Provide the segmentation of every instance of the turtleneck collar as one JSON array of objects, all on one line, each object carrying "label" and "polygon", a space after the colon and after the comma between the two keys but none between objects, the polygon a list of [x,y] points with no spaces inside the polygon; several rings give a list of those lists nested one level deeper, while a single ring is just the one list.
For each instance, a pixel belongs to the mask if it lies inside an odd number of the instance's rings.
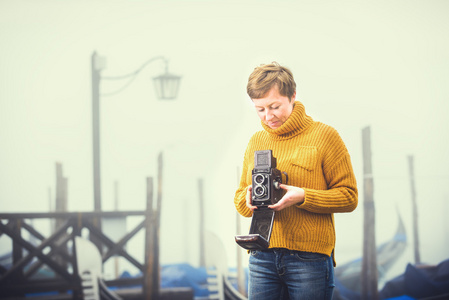
[{"label": "turtleneck collar", "polygon": [[286,139],[290,138],[299,134],[309,127],[313,123],[313,119],[305,113],[305,108],[303,104],[298,101],[294,101],[294,107],[291,114],[287,120],[279,127],[275,129],[270,128],[269,126],[262,122],[261,123],[265,131],[269,133],[271,137],[278,139]]}]

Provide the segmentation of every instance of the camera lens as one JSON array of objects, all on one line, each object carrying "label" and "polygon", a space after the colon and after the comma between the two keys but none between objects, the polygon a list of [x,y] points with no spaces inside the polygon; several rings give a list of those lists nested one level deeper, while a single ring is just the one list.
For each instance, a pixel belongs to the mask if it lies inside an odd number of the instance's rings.
[{"label": "camera lens", "polygon": [[265,187],[263,186],[258,186],[254,189],[254,193],[256,197],[260,197],[264,195],[265,193]]},{"label": "camera lens", "polygon": [[258,174],[254,177],[254,181],[258,184],[262,184],[263,183],[265,179],[263,175],[262,174]]}]

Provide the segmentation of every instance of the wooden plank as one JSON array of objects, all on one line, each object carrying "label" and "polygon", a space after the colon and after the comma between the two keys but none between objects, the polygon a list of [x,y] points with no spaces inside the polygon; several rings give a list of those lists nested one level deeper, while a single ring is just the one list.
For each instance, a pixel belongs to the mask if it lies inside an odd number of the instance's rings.
[{"label": "wooden plank", "polygon": [[75,280],[73,279],[75,278],[48,256],[42,253],[42,251],[45,247],[49,246],[58,239],[61,235],[69,226],[71,220],[68,220],[66,224],[57,231],[57,232],[47,239],[37,247],[34,246],[6,226],[0,222],[0,229],[8,235],[13,238],[14,241],[22,247],[29,251],[29,254],[25,257],[22,258],[14,264],[12,268],[8,270],[5,275],[1,278],[0,283],[6,281],[9,276],[14,273],[21,269],[34,257],[36,257],[46,264],[52,269],[65,279],[69,281]]},{"label": "wooden plank", "polygon": [[[61,245],[52,244],[51,246],[51,250],[49,253],[45,254],[50,257],[58,256],[58,255],[62,257],[65,261],[73,261],[73,259],[65,250]],[[30,278],[34,273],[38,271],[43,264],[43,262],[39,260],[38,260],[30,266],[28,270],[24,273],[26,278]],[[72,235],[66,235],[65,237],[58,241],[58,242],[63,244],[64,246],[68,241],[68,240],[72,239]],[[76,252],[73,253],[74,257],[76,257]],[[76,264],[74,264],[73,268],[76,269]],[[74,273],[76,274],[78,273],[74,270]],[[73,251],[77,251],[74,248]]]},{"label": "wooden plank", "polygon": [[[85,227],[89,229],[91,234],[95,235],[96,237],[97,238],[101,240],[107,247],[113,248],[115,244],[115,243],[106,236],[102,234],[102,232],[90,222],[88,220],[84,219],[83,221],[85,225]],[[118,250],[117,254],[119,254],[125,258],[132,264],[138,268],[142,273],[144,269],[143,265],[122,248]]]},{"label": "wooden plank", "polygon": [[[22,246],[19,239],[22,239],[22,226],[23,220],[16,220],[12,224],[11,232],[17,237],[13,238],[12,251],[13,266],[10,270],[6,271],[4,275],[1,279],[0,282],[4,282],[10,275],[10,280],[13,282],[24,282],[24,271],[22,267],[14,268],[14,266],[24,260]],[[5,229],[1,230],[6,233]],[[24,295],[22,292],[20,295]],[[9,229],[6,225],[5,227]],[[0,221],[1,226],[2,225]]]},{"label": "wooden plank", "polygon": [[144,216],[146,212],[144,211],[115,211],[101,212],[79,211],[77,212],[68,212],[36,213],[29,213],[25,212],[21,213],[0,213],[0,219],[16,220],[19,219],[30,219],[53,218],[60,218],[67,219],[73,217],[84,217],[88,218],[99,217],[105,217],[103,218],[114,217],[140,216]]},{"label": "wooden plank", "polygon": [[146,221],[144,219],[142,222],[137,225],[134,229],[129,232],[118,241],[114,246],[110,247],[109,248],[107,253],[103,255],[102,260],[103,258],[103,263],[107,261],[108,259],[114,255],[117,255],[122,249],[124,252],[124,247],[128,241],[136,235],[141,229],[145,228]]}]

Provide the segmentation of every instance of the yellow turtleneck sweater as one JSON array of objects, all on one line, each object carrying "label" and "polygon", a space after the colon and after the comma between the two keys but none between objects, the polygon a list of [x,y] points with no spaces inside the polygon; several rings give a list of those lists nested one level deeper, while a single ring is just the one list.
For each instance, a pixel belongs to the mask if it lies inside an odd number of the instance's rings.
[{"label": "yellow turtleneck sweater", "polygon": [[254,166],[254,151],[271,149],[277,160],[277,169],[288,174],[288,185],[304,188],[305,193],[305,201],[301,204],[292,206],[276,212],[270,242],[270,248],[286,248],[292,250],[321,253],[330,256],[335,247],[336,234],[333,213],[350,212],[356,208],[358,202],[356,181],[347,149],[337,131],[331,127],[320,122],[315,121],[305,113],[305,109],[302,103],[296,101],[292,112],[287,121],[278,128],[272,129],[262,122],[264,130],[255,133],[250,140],[245,153],[241,178],[239,186],[235,194],[234,202],[238,212],[245,217],[252,217],[252,211],[246,207],[246,187],[251,185],[252,173]]}]

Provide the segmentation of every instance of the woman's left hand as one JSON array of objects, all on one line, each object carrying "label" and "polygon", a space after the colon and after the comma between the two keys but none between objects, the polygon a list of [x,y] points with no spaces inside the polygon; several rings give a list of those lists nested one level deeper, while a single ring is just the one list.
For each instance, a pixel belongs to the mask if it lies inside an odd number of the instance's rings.
[{"label": "woman's left hand", "polygon": [[305,198],[305,193],[303,189],[298,187],[282,184],[280,184],[280,188],[281,188],[286,191],[285,195],[275,204],[267,206],[269,208],[275,211],[279,211],[290,206],[303,203]]}]

